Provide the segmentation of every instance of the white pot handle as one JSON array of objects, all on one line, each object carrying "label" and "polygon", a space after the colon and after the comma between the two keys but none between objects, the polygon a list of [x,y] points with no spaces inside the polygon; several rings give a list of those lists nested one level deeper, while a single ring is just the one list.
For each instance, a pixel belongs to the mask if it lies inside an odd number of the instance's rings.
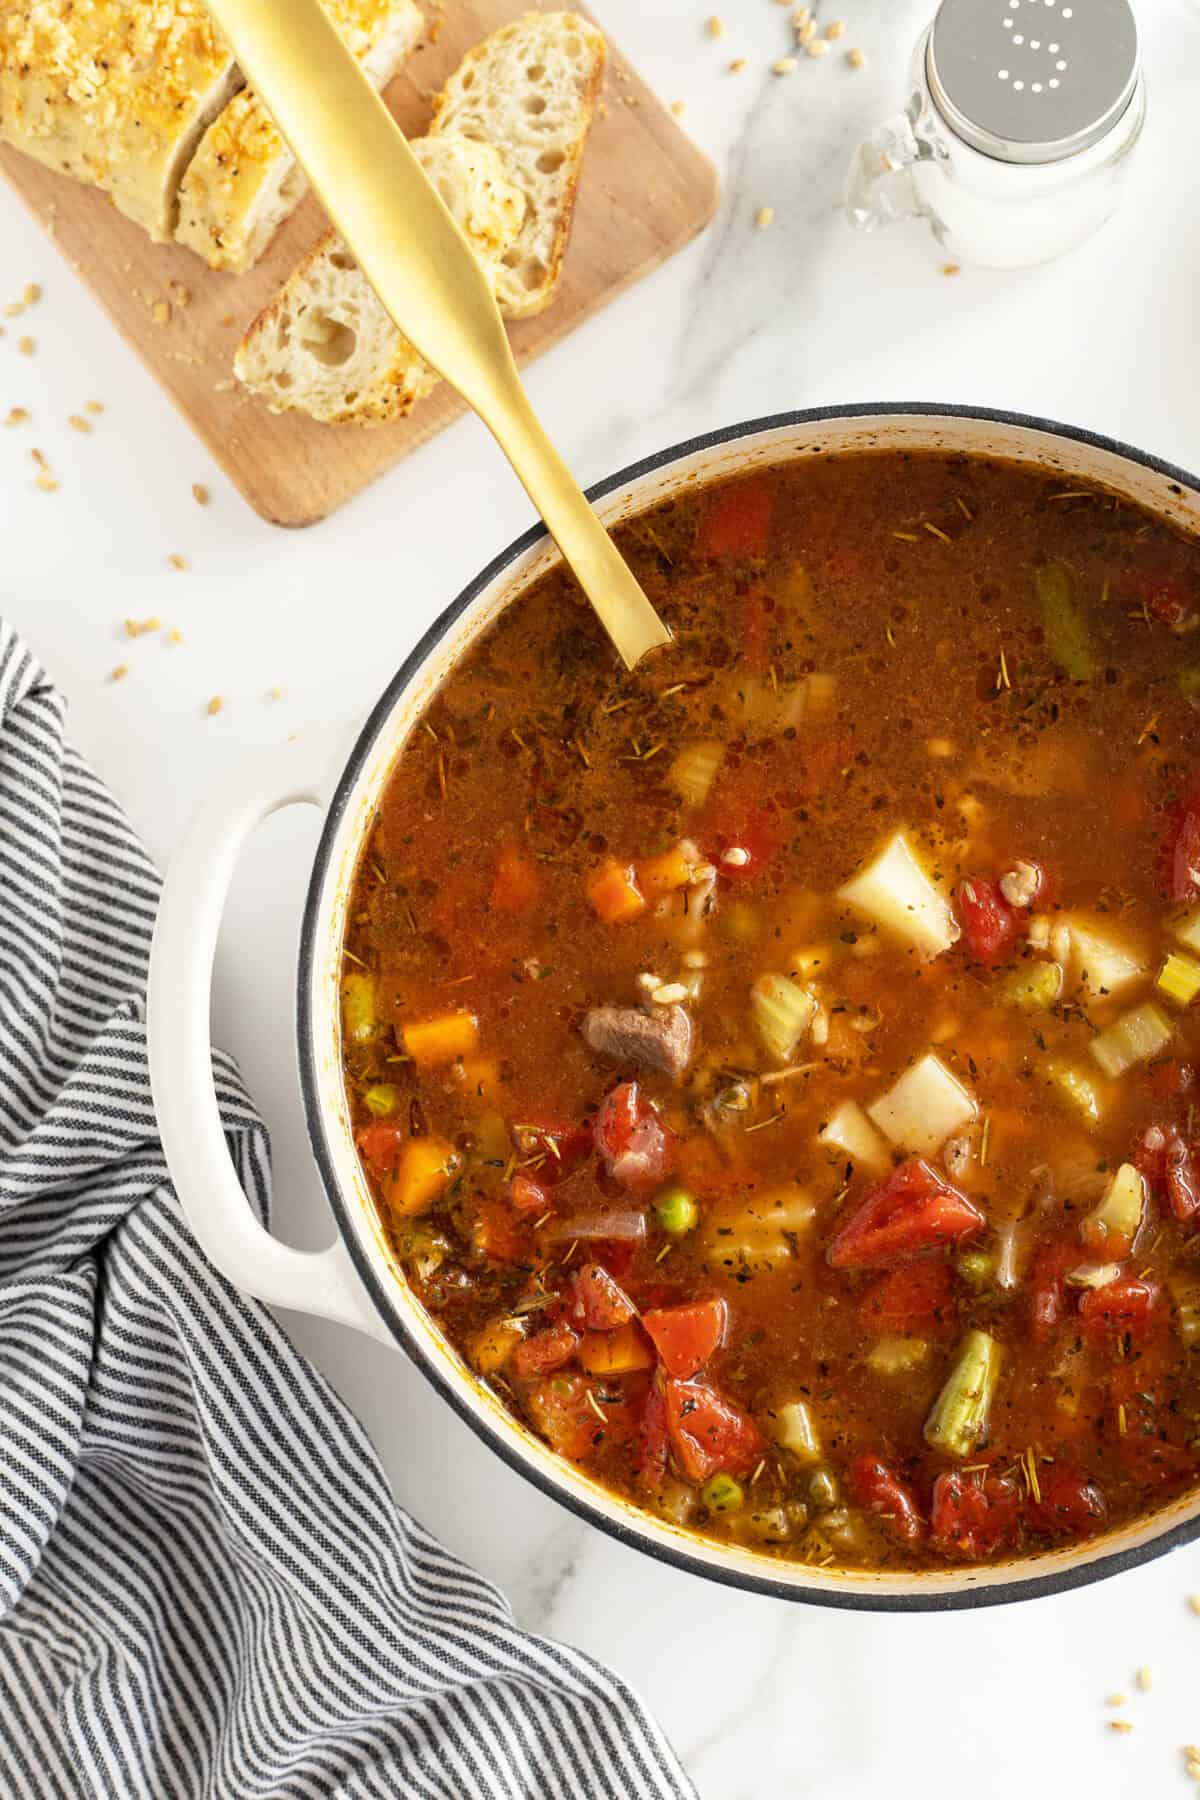
[{"label": "white pot handle", "polygon": [[259,1224],[235,1174],[224,1137],[212,1072],[210,1025],[212,971],[221,917],[238,855],[254,828],[279,809],[300,802],[325,808],[343,738],[321,733],[272,751],[222,785],[199,811],[173,858],[164,883],[151,952],[147,1002],[150,1078],[161,1138],[172,1178],[193,1234],[212,1262],[236,1287],[271,1304],[321,1316],[349,1325],[395,1347],[395,1342],[364,1289],[340,1236],[322,1252],[305,1252],[283,1244]]}]

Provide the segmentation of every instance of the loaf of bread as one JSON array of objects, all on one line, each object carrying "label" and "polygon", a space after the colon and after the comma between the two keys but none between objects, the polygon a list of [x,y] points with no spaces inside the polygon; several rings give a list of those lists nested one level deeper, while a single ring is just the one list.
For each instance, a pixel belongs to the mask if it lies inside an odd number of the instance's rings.
[{"label": "loaf of bread", "polygon": [[[320,422],[374,424],[402,417],[437,384],[438,377],[395,326],[342,240],[330,231],[298,267],[278,295],[254,321],[235,355],[235,374],[275,412],[301,410]],[[501,261],[518,239],[526,206],[520,190],[507,180],[502,160],[492,146],[446,134],[413,142],[412,148],[483,265],[498,280]]]},{"label": "loaf of bread", "polygon": [[510,177],[526,196],[526,218],[516,242],[506,254],[497,293],[502,312],[513,318],[541,312],[554,297],[570,232],[580,164],[606,62],[606,40],[594,26],[571,12],[530,12],[488,36],[466,56],[435,102],[431,135],[448,132],[490,142],[500,150]]},{"label": "loaf of bread", "polygon": [[[187,169],[181,184],[177,240],[197,252],[214,269],[240,274],[254,265],[274,234],[307,191],[307,180],[259,97],[248,88],[236,95],[209,127]],[[415,46],[424,22],[414,0],[324,0],[331,17],[376,88],[384,87]]]},{"label": "loaf of bread", "polygon": [[0,138],[53,169],[105,190],[121,211],[139,223],[158,242],[173,236],[180,179],[203,133],[242,83],[231,53],[213,26],[202,0],[173,0],[160,4],[115,0],[4,0],[0,7]]}]

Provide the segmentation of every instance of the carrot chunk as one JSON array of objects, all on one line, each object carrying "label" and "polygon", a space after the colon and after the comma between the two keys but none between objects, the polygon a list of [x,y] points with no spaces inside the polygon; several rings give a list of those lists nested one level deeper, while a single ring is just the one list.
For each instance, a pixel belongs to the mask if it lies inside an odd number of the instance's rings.
[{"label": "carrot chunk", "polygon": [[516,845],[505,845],[499,852],[491,896],[491,905],[494,910],[515,914],[526,911],[537,899],[541,886],[540,876],[533,859]]},{"label": "carrot chunk", "polygon": [[403,1049],[420,1068],[433,1068],[446,1065],[472,1053],[478,1046],[478,1024],[474,1015],[464,1010],[403,1027],[402,1035]]},{"label": "carrot chunk", "polygon": [[634,918],[644,910],[646,901],[638,886],[633,867],[610,859],[593,872],[587,882],[587,895],[598,917],[605,923],[622,923]]}]

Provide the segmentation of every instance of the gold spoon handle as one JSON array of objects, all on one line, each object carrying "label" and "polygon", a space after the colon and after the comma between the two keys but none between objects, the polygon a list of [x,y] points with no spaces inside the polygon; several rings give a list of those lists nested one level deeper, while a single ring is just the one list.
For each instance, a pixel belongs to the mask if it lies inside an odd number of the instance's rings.
[{"label": "gold spoon handle", "polygon": [[268,108],[366,277],[399,329],[487,423],[571,567],[628,669],[650,650],[671,638],[536,418],[521,384],[489,279],[389,113],[343,42],[319,0],[208,0],[248,80]]}]

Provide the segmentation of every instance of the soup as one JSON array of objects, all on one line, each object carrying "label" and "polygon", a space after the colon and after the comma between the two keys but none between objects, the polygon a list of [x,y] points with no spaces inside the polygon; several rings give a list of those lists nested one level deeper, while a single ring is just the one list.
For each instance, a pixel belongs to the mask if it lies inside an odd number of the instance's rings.
[{"label": "soup", "polygon": [[351,895],[342,989],[344,1075],[361,1155],[394,1256],[441,1329],[525,1426],[611,1489],[702,1534],[815,1565],[914,1569],[995,1560],[1069,1544],[1154,1510],[1200,1474],[1200,1088],[1200,766],[1194,740],[1200,671],[1200,551],[1116,496],[998,461],[880,453],[808,460],[694,490],[625,525],[617,537],[675,641],[629,677],[564,571],[537,581],[458,664],[411,735],[380,801]]}]

